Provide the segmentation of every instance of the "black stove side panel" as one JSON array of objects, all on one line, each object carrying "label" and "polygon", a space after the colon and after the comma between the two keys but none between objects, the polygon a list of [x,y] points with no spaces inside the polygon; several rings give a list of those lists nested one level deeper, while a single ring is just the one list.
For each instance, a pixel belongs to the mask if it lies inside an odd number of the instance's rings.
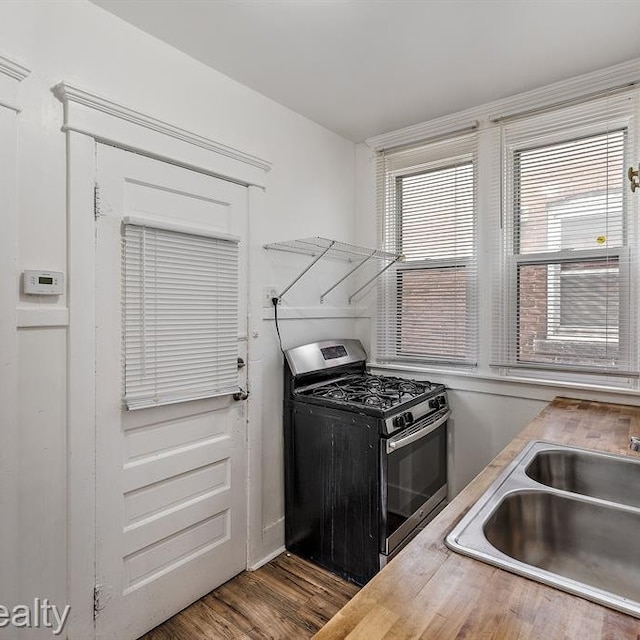
[{"label": "black stove side panel", "polygon": [[307,558],[360,585],[366,584],[379,570],[379,439],[378,426],[375,419],[357,414],[310,405],[297,401],[285,401],[285,536],[287,549]]}]

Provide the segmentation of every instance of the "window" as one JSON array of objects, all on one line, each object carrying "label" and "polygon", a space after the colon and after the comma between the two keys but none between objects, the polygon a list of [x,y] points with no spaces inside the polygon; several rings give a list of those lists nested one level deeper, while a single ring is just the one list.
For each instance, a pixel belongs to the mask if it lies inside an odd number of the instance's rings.
[{"label": "window", "polygon": [[633,256],[636,244],[635,222],[630,213],[624,174],[634,137],[632,111],[628,98],[616,97],[505,126],[503,130],[503,260],[496,284],[496,325],[502,332],[496,339],[496,363],[509,366],[627,374],[637,370],[634,334],[635,319],[632,285],[636,278]]},{"label": "window", "polygon": [[[404,254],[405,258],[380,277],[373,334],[375,346],[374,359],[382,365],[415,365],[428,371],[441,366],[467,368],[480,375],[640,389],[638,318],[640,314],[640,255],[638,220],[640,197],[629,190],[628,169],[637,167],[640,156],[640,91],[637,86],[640,71],[637,65],[621,71],[620,84],[610,89],[612,78],[595,77],[595,84],[571,82],[466,111],[367,141],[377,153],[377,191],[379,248]],[[405,144],[413,135],[434,136],[431,142]],[[471,134],[446,134],[448,127],[465,127]],[[590,97],[578,95],[584,86]]]},{"label": "window", "polygon": [[124,399],[127,409],[137,409],[217,396],[237,391],[238,273],[238,245],[236,240],[197,235],[133,224],[124,224],[123,248],[124,314],[123,320],[125,368],[124,383]]},{"label": "window", "polygon": [[455,364],[474,364],[476,356],[476,282],[475,237],[476,204],[475,191],[475,135],[407,150],[386,152],[380,155],[378,180],[384,195],[380,212],[380,226],[384,249],[403,254],[404,258],[382,281],[380,288],[378,322],[378,360],[422,361]]}]

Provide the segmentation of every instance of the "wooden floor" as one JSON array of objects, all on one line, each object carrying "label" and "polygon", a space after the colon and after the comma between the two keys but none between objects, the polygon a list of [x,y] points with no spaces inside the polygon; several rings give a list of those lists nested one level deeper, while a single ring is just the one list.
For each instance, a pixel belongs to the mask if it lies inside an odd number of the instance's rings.
[{"label": "wooden floor", "polygon": [[261,640],[301,640],[312,636],[345,604],[358,592],[359,588],[321,568],[289,553],[284,553],[255,572],[244,572],[145,635],[140,640],[244,639]]}]

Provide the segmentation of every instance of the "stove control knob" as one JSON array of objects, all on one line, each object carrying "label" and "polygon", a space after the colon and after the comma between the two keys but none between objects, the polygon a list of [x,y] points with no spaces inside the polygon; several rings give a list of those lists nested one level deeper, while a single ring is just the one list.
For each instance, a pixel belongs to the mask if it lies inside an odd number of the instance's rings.
[{"label": "stove control knob", "polygon": [[402,416],[404,417],[405,425],[408,426],[412,424],[413,424],[414,420],[413,414],[411,412],[407,412]]},{"label": "stove control knob", "polygon": [[433,399],[429,400],[429,407],[432,409],[438,409],[440,405],[439,403],[439,399],[437,398],[431,398]]},{"label": "stove control knob", "polygon": [[402,429],[405,425],[405,419],[404,415],[399,415],[393,419],[393,425],[395,429]]}]

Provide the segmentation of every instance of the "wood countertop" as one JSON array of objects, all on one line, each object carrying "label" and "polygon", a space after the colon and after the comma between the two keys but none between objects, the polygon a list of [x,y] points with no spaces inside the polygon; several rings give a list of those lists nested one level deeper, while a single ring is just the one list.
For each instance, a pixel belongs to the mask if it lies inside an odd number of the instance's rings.
[{"label": "wood countertop", "polygon": [[377,640],[470,638],[475,639],[527,639],[546,640],[569,639],[640,639],[640,620],[451,551],[445,546],[444,538],[518,452],[531,440],[542,440],[626,455],[640,456],[629,449],[629,435],[640,435],[640,407],[560,398],[555,398],[383,571],[369,583],[314,636],[314,640]]}]

